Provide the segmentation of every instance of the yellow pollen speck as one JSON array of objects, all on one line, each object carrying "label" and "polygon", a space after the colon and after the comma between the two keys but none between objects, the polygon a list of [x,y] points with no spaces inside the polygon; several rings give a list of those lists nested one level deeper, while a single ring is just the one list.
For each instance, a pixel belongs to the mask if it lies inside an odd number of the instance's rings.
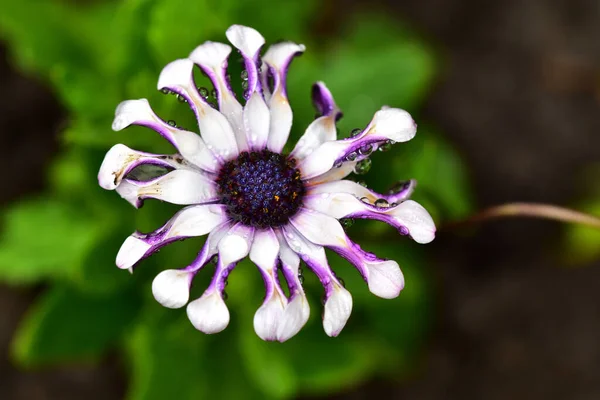
[{"label": "yellow pollen speck", "polygon": [[276,195],[274,195],[274,197],[275,201],[279,201],[280,200],[280,196]]},{"label": "yellow pollen speck", "polygon": [[265,214],[268,213],[268,208],[265,207],[264,209],[263,207],[263,211]]}]

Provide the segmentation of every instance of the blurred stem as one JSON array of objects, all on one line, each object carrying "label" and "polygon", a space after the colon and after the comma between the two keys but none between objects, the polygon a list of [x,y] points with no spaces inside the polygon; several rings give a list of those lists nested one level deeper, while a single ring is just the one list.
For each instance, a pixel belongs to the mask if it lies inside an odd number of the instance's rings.
[{"label": "blurred stem", "polygon": [[577,211],[562,207],[548,204],[532,203],[524,203],[519,202],[515,203],[509,203],[491,207],[483,210],[463,220],[447,224],[444,228],[450,228],[477,223],[498,218],[511,217],[528,217],[539,218],[571,223],[581,224],[600,229],[600,218]]}]

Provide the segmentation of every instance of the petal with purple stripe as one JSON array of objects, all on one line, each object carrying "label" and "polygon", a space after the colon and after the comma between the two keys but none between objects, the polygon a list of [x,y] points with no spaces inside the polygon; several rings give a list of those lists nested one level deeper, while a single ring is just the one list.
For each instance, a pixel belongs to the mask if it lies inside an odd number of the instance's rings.
[{"label": "petal with purple stripe", "polygon": [[261,230],[256,232],[254,241],[250,253],[250,259],[259,269],[264,281],[266,292],[264,300],[262,304],[255,314],[254,319],[254,328],[258,336],[265,340],[272,341],[278,339],[277,333],[287,305],[287,299],[279,284],[276,266],[279,249],[279,243],[275,234],[272,229]]},{"label": "petal with purple stripe", "polygon": [[186,207],[181,210],[172,217],[167,223],[157,230],[151,233],[145,234],[136,232],[127,238],[121,247],[116,258],[116,265],[122,269],[129,269],[142,259],[148,256],[162,247],[176,240],[205,235],[228,220],[224,206],[210,204],[212,205],[198,205]]},{"label": "petal with purple stripe", "polygon": [[146,98],[136,100],[128,100],[119,104],[115,112],[115,118],[112,125],[112,130],[119,131],[129,126],[134,125],[145,126],[157,132],[172,144],[185,159],[194,165],[204,170],[211,172],[215,172],[219,169],[219,164],[213,153],[209,149],[202,138],[196,133],[180,129],[166,122],[157,116],[152,110]]},{"label": "petal with purple stripe", "polygon": [[108,190],[114,190],[120,183],[123,178],[135,168],[142,165],[154,165],[165,168],[172,169],[192,169],[179,155],[163,155],[141,152],[133,150],[122,144],[117,144],[108,151],[103,161],[98,174],[98,180],[101,187]]},{"label": "petal with purple stripe", "polygon": [[404,182],[400,182],[386,195],[375,192],[353,181],[345,180],[338,180],[340,181],[331,182],[310,186],[307,191],[307,195],[314,195],[321,194],[323,198],[327,198],[328,194],[346,193],[351,194],[357,198],[372,204],[377,203],[391,205],[395,203],[399,203],[409,198],[416,186],[416,181],[412,180]]},{"label": "petal with purple stripe", "polygon": [[[189,104],[196,116],[200,130],[200,134],[206,143],[207,146],[219,160],[226,160],[238,154],[238,148],[234,131],[230,123],[224,114],[212,108],[198,92],[193,79],[193,61],[189,59],[179,59],[168,64],[161,72],[157,86],[159,90],[166,89],[173,91],[183,97]],[[241,105],[240,107],[240,120],[241,118]]]},{"label": "petal with purple stripe", "polygon": [[229,41],[238,49],[244,60],[245,69],[247,73],[246,79],[247,83],[246,94],[245,96],[247,100],[253,92],[261,92],[261,87],[257,67],[259,60],[259,56],[260,50],[265,43],[265,39],[259,32],[252,28],[239,25],[233,25],[226,31],[226,35]]},{"label": "petal with purple stripe", "polygon": [[227,76],[227,72],[228,58],[231,52],[231,47],[222,43],[207,41],[195,49],[188,57],[199,66],[212,82],[216,92],[220,112],[226,117],[233,130],[239,151],[243,151],[247,149],[247,143],[242,122],[242,107],[236,98],[234,93],[230,86]]},{"label": "petal with purple stripe", "polygon": [[124,179],[116,189],[120,196],[125,199],[137,208],[141,207],[144,199],[150,198],[165,201],[173,204],[186,205],[213,202],[219,199],[214,181],[208,176],[197,171],[178,169],[153,179],[146,181],[138,181],[130,179]]},{"label": "petal with purple stripe", "polygon": [[268,141],[268,148],[274,152],[280,153],[288,139],[292,124],[292,111],[288,101],[286,90],[286,77],[288,68],[294,56],[301,54],[305,50],[305,46],[289,42],[283,42],[270,46],[263,57],[263,61],[268,68],[263,68],[263,82],[267,80],[269,76],[272,76],[274,83],[273,91],[269,96],[268,85],[263,85],[263,89],[270,111],[270,129]]},{"label": "petal with purple stripe", "polygon": [[416,125],[410,115],[404,110],[392,108],[384,108],[377,112],[368,126],[357,136],[340,140],[324,142],[303,160],[299,164],[304,179],[309,179],[325,173],[345,162],[354,162],[368,158],[369,154],[390,141],[397,142],[404,142],[414,138],[416,131]]},{"label": "petal with purple stripe", "polygon": [[333,337],[338,335],[342,330],[351,314],[352,306],[352,298],[350,294],[339,281],[329,266],[326,257],[325,252],[323,247],[315,244],[308,239],[293,226],[288,224],[282,228],[285,239],[291,249],[298,254],[306,264],[317,276],[325,289],[325,298],[323,318],[323,326],[326,334]]}]

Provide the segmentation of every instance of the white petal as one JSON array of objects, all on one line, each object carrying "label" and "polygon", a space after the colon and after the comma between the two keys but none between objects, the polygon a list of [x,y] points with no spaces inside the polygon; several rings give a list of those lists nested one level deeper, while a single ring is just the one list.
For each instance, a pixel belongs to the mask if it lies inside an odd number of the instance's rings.
[{"label": "white petal", "polygon": [[328,336],[333,337],[337,336],[342,330],[350,316],[352,309],[352,298],[349,292],[341,286],[336,284],[333,289],[328,299],[326,300],[324,308],[323,325],[325,331]]},{"label": "white petal", "polygon": [[310,241],[319,245],[328,246],[346,246],[347,242],[345,232],[337,220],[324,214],[310,210],[302,209],[291,220],[292,225],[305,237]]},{"label": "white petal", "polygon": [[145,182],[141,182],[129,180],[125,180],[115,189],[121,196],[136,207],[141,206],[141,200],[148,198],[152,198],[175,204],[184,205],[205,203],[217,200],[218,198],[215,184],[212,180],[198,171],[186,170],[175,170],[150,181]]},{"label": "white petal", "polygon": [[124,242],[118,252],[116,259],[116,264],[118,268],[123,269],[129,269],[142,258],[151,247],[151,245],[138,238],[134,236],[129,236]]},{"label": "white petal", "polygon": [[367,279],[369,290],[378,297],[391,299],[397,297],[404,286],[404,277],[397,263],[391,260],[385,260],[387,261],[380,262],[366,263],[368,273],[368,277]]},{"label": "white petal", "polygon": [[145,126],[156,131],[173,145],[183,157],[191,163],[207,171],[214,172],[218,171],[219,165],[214,155],[208,148],[203,140],[198,134],[171,126],[156,115],[152,110],[146,98],[136,100],[128,100],[119,104],[115,112],[115,118],[112,126],[113,130],[118,131],[123,129],[131,125],[136,125]]},{"label": "white petal", "polygon": [[355,152],[363,145],[368,145],[375,149],[390,139],[395,142],[404,142],[413,138],[416,133],[416,125],[409,113],[400,109],[390,108],[386,108],[377,112],[371,122],[362,133],[353,138],[341,140],[324,142],[308,156],[300,162],[299,166],[305,179],[310,179],[327,172],[332,169],[335,163],[339,162],[345,158],[348,153]]},{"label": "white petal", "polygon": [[328,116],[323,116],[318,118],[311,123],[296,145],[291,155],[298,160],[302,160],[323,143],[327,141],[331,141],[336,139],[336,131],[335,118],[332,114]]},{"label": "white petal", "polygon": [[220,332],[226,328],[230,319],[229,311],[219,292],[212,292],[201,297],[189,303],[186,310],[189,319],[195,328],[207,334],[211,334]]},{"label": "white petal", "polygon": [[235,97],[229,86],[226,77],[227,60],[231,51],[231,47],[225,44],[221,43],[207,41],[195,49],[188,57],[195,63],[198,64],[211,80],[217,92],[217,98],[220,112],[224,115],[231,126],[237,143],[237,148],[241,151],[247,150],[247,144],[242,122],[242,107]]},{"label": "white petal", "polygon": [[240,25],[232,25],[226,32],[226,36],[231,43],[242,53],[252,57],[257,54],[257,53],[264,44],[265,39],[259,32],[252,28]]},{"label": "white petal", "polygon": [[305,50],[305,46],[289,42],[285,42],[273,45],[269,48],[263,57],[263,61],[275,73],[274,80],[275,86],[272,94],[269,100],[269,107],[271,112],[269,137],[267,146],[270,150],[277,153],[281,152],[289,136],[292,124],[292,111],[287,98],[286,87],[286,79],[287,69],[293,57]]},{"label": "white petal", "polygon": [[255,331],[260,338],[268,341],[277,340],[278,327],[283,315],[286,304],[286,298],[275,291],[275,294],[266,301],[263,304],[255,313],[253,322]]},{"label": "white petal", "polygon": [[189,292],[191,281],[193,274],[184,270],[176,270],[172,269],[163,271],[156,276],[152,284],[152,291],[155,298],[159,303],[165,307],[174,309],[183,307],[189,301]]},{"label": "white petal", "polygon": [[410,236],[418,243],[422,243],[423,244],[431,242],[435,237],[436,228],[433,220],[425,208],[413,200],[406,200],[397,207],[395,209],[392,216],[408,229]]},{"label": "white petal", "polygon": [[270,111],[259,92],[254,92],[246,104],[243,113],[244,126],[246,131],[249,147],[255,149],[260,149],[265,147],[269,136],[270,116]]},{"label": "white petal", "polygon": [[246,227],[240,224],[237,224],[227,232],[223,238],[219,241],[218,246],[220,260],[224,265],[228,265],[240,260],[248,255],[253,239],[253,228]]},{"label": "white petal", "polygon": [[279,251],[279,243],[275,234],[271,229],[256,231],[250,254],[250,260],[263,270],[273,270],[275,266],[276,261]]},{"label": "white petal", "polygon": [[310,312],[309,305],[304,292],[301,292],[296,295],[288,304],[285,308],[283,314],[280,318],[277,330],[277,340],[283,342],[289,339],[298,333],[308,320]]},{"label": "white petal", "polygon": [[306,180],[305,183],[308,186],[318,185],[324,183],[337,181],[343,179],[354,171],[357,162],[345,162],[337,168],[333,168],[326,172],[313,178]]},{"label": "white petal", "polygon": [[159,78],[158,89],[168,88],[184,96],[189,103],[196,115],[201,135],[205,142],[208,149],[212,151],[215,156],[220,159],[227,159],[238,154],[238,149],[233,129],[228,120],[222,113],[212,108],[199,94],[195,86],[192,78],[193,66],[193,61],[189,59],[179,59],[168,64],[162,71]]}]

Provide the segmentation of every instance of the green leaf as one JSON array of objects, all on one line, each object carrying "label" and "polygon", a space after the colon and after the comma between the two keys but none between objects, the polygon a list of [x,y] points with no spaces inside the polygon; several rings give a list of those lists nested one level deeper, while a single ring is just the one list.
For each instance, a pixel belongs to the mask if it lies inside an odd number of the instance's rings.
[{"label": "green leaf", "polygon": [[24,365],[36,365],[67,361],[96,359],[117,343],[122,335],[128,330],[129,324],[136,314],[139,306],[139,301],[131,292],[124,292],[104,298],[89,297],[69,287],[57,285],[42,295],[30,310],[18,330],[14,339],[13,352],[16,361]]},{"label": "green leaf", "polygon": [[28,283],[51,277],[66,277],[74,274],[83,260],[104,234],[107,225],[68,203],[51,198],[40,198],[35,200],[23,201],[7,211],[4,217],[4,226],[0,248],[0,278],[10,283]]}]

